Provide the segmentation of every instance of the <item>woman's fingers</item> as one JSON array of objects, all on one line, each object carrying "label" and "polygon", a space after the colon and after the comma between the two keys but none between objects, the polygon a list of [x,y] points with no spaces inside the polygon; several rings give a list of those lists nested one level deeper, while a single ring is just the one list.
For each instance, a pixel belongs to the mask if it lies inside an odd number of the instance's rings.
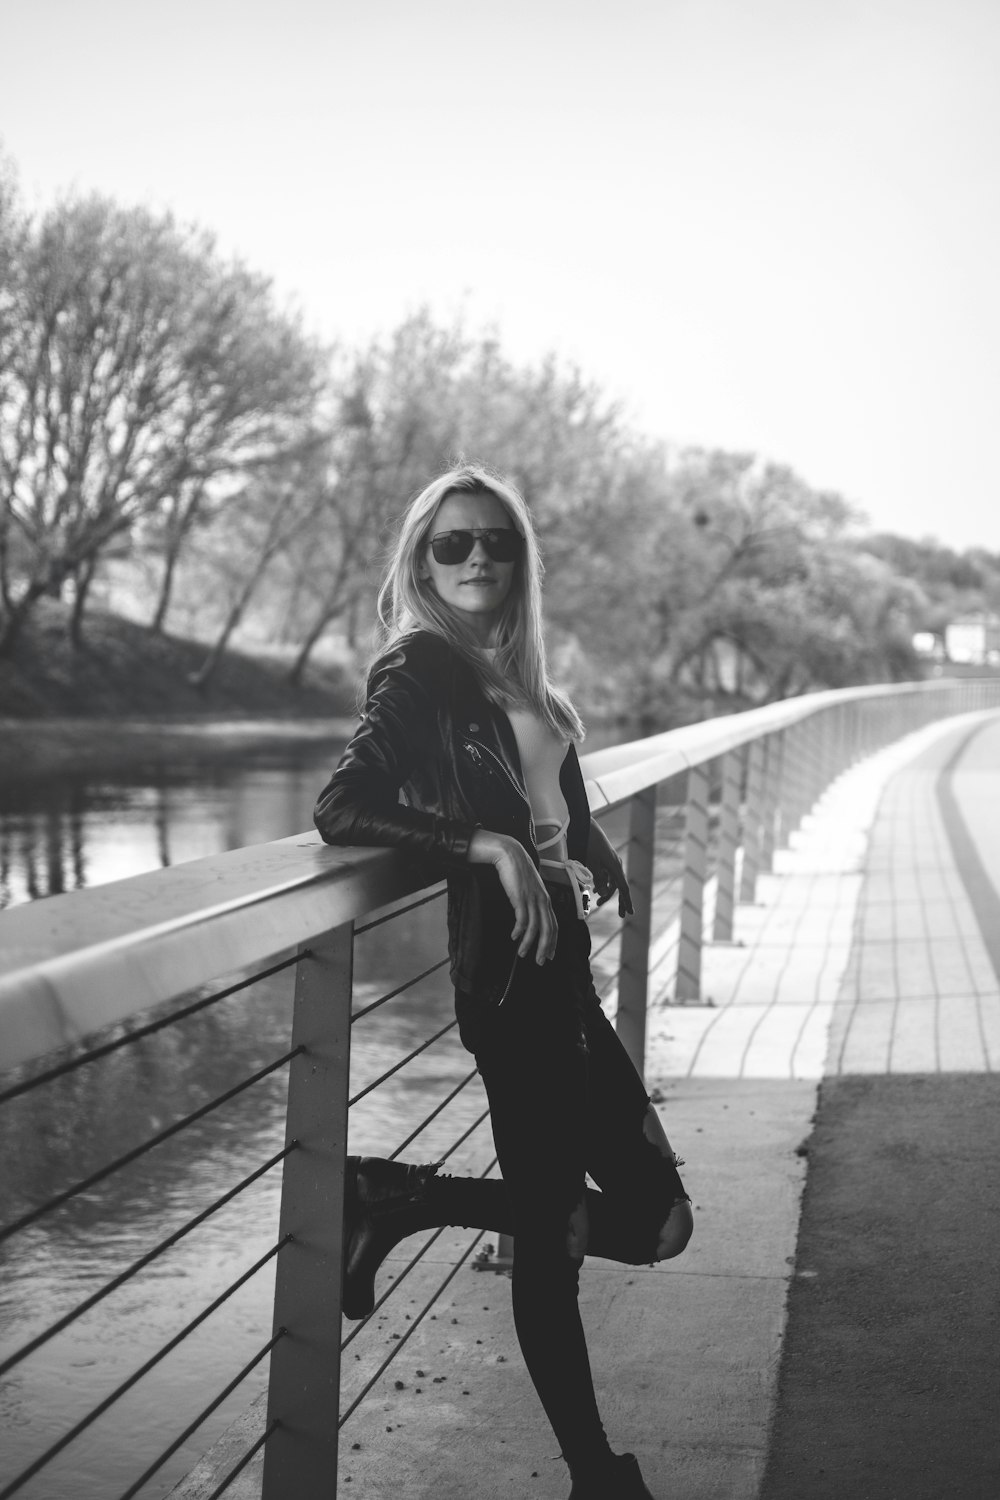
[{"label": "woman's fingers", "polygon": [[526,904],[526,919],[518,950],[518,957],[526,957],[532,950],[538,937],[539,923],[536,905],[529,899]]},{"label": "woman's fingers", "polygon": [[542,965],[554,956],[557,928],[548,895],[539,881],[539,890],[531,892],[527,905],[526,921],[518,950],[519,957],[526,957],[534,951],[536,963]]},{"label": "woman's fingers", "polygon": [[531,860],[518,844],[504,851],[504,857],[496,864],[501,881],[514,909],[515,921],[511,936],[518,945],[518,955],[523,958],[534,950],[537,962],[544,964],[555,952],[556,924],[547,892]]},{"label": "woman's fingers", "polygon": [[536,961],[540,966],[553,958],[555,954],[558,930],[552,906],[547,894],[543,889],[542,893],[543,899],[539,937],[536,953]]},{"label": "woman's fingers", "polygon": [[623,918],[634,913],[628,881],[621,860],[608,858],[594,874],[598,883],[599,895],[598,905],[603,905],[617,891],[619,916]]}]

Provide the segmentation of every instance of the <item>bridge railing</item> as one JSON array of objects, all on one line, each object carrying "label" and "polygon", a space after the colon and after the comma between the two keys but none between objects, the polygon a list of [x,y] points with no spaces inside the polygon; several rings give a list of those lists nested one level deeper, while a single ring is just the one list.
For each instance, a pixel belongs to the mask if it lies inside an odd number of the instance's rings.
[{"label": "bridge railing", "polygon": [[[349,1111],[454,1031],[449,1021],[352,1093],[350,1058],[353,1027],[447,963],[444,952],[431,967],[369,1002],[352,1004],[356,938],[371,931],[391,945],[394,922],[421,905],[442,907],[443,885],[417,893],[393,852],[334,849],[307,833],[0,913],[0,1104],[9,1108],[153,1034],[163,1034],[285,969],[294,973],[294,1000],[288,1045],[262,1067],[143,1140],[121,1141],[122,1151],[52,1197],[5,1214],[0,1246],[13,1255],[39,1222],[272,1076],[287,1069],[288,1101],[284,1142],[249,1173],[114,1278],[14,1349],[0,1349],[1,1380],[270,1171],[282,1170],[280,1220],[273,1244],[147,1359],[14,1473],[0,1473],[0,1499],[23,1493],[124,1396],[265,1265],[276,1262],[272,1336],[124,1491],[119,1500],[136,1496],[263,1361],[270,1358],[266,1408],[256,1434],[210,1489],[220,1496],[263,1448],[263,1499],[328,1497],[335,1487],[339,1432],[482,1238],[473,1237],[390,1352],[346,1403],[337,1423],[341,1352],[359,1333],[356,1326],[342,1342],[340,1296],[343,1187]],[[641,1072],[648,1005],[699,1003],[704,943],[732,939],[735,906],[754,899],[757,879],[826,786],[854,761],[934,719],[1000,705],[1000,679],[968,679],[814,694],[590,754],[582,762],[592,807],[624,854],[636,913],[623,924],[608,906],[593,921],[593,959],[620,1035]],[[473,1067],[390,1153],[399,1156],[459,1095],[480,1085]],[[489,1125],[482,1101],[445,1156]],[[380,1300],[380,1307],[441,1234],[434,1232]]]}]

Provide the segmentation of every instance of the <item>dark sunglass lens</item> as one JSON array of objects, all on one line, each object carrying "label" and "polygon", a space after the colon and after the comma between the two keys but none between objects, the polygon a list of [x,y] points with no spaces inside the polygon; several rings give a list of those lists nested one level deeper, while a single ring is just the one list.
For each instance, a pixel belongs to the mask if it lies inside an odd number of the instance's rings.
[{"label": "dark sunglass lens", "polygon": [[515,561],[520,554],[522,539],[520,533],[512,529],[505,528],[484,532],[483,537],[484,545],[488,555],[493,561],[505,563]]},{"label": "dark sunglass lens", "polygon": [[474,540],[472,533],[465,530],[457,530],[443,533],[431,539],[432,552],[436,562],[441,565],[448,566],[458,565],[466,560],[473,550]]}]

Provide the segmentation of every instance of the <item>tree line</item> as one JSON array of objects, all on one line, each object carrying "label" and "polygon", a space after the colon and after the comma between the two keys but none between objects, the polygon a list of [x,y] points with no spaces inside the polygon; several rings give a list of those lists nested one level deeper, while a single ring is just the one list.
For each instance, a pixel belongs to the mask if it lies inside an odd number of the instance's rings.
[{"label": "tree line", "polygon": [[557,672],[599,711],[662,725],[723,705],[753,704],[815,688],[916,676],[913,631],[941,628],[949,611],[1000,605],[1000,557],[866,533],[862,518],[838,495],[813,489],[787,467],[743,453],[677,448],[636,431],[596,384],[553,356],[530,366],[510,360],[495,334],[438,322],[424,310],[362,347],[321,344],[277,300],[269,280],[220,253],[211,236],[170,217],[95,196],[70,196],[35,214],[24,208],[10,167],[0,173],[0,654],[9,653],[41,599],[63,598],[71,639],[81,646],[96,580],[115,587],[154,633],[182,621],[207,643],[197,680],[206,684],[241,629],[279,642],[291,680],[300,682],[319,646],[331,636],[366,644],[375,582],[395,518],[411,494],[458,456],[483,461],[515,478],[537,517],[547,568],[547,605]]}]

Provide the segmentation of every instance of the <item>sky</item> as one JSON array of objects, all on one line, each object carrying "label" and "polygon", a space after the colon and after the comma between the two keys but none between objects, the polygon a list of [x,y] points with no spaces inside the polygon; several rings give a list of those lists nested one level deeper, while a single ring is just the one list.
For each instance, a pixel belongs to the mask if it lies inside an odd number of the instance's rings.
[{"label": "sky", "polygon": [[473,331],[495,326],[510,357],[532,364],[554,350],[621,403],[634,427],[672,442],[750,451],[792,466],[814,488],[835,490],[866,513],[870,527],[1000,552],[1000,491],[995,470],[1000,390],[1000,5],[993,0],[441,0],[31,0],[0,0],[3,71],[0,138],[30,204],[42,207],[70,189],[168,209],[215,232],[221,248],[274,278],[276,292],[320,335],[353,343],[385,332],[424,304],[443,322],[461,315]]}]

